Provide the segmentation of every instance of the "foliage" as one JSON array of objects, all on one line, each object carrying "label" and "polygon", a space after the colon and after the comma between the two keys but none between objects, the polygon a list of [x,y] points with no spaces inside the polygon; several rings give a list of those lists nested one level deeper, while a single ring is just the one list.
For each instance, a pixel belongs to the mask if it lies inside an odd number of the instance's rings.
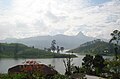
[{"label": "foliage", "polygon": [[120,31],[118,30],[114,30],[111,34],[112,37],[110,41],[108,42],[110,42],[114,41],[118,46],[120,39]]},{"label": "foliage", "polygon": [[58,54],[61,50],[62,53],[64,49],[64,47],[56,46],[56,40],[52,40],[51,45],[51,47],[47,49],[49,50],[47,51],[51,51],[51,49],[54,54],[55,52],[56,50]]},{"label": "foliage", "polygon": [[29,75],[31,74],[0,74],[0,79],[69,79],[67,76],[59,74],[57,74],[53,76],[46,76],[42,75],[39,73],[35,73],[33,74]]},{"label": "foliage", "polygon": [[92,70],[93,58],[94,57],[90,55],[86,55],[82,60],[83,60],[82,65],[82,66],[85,70],[86,72],[84,73],[91,74]]},{"label": "foliage", "polygon": [[0,74],[0,79],[27,79],[27,75],[25,74],[10,74],[12,75],[8,74]]},{"label": "foliage", "polygon": [[105,62],[107,65],[106,69],[110,71],[106,72],[111,75],[108,77],[111,79],[120,79],[120,57],[118,57],[118,52],[120,51],[119,47],[120,48],[119,44],[120,38],[120,31],[118,30],[114,30],[111,34],[112,38],[110,39],[109,43],[113,43],[114,44],[115,58],[116,59],[110,60],[106,60],[106,62]]},{"label": "foliage", "polygon": [[[120,56],[116,62],[116,59],[113,59],[109,60],[111,59],[106,59],[106,60],[100,55],[95,55],[94,59],[93,57],[93,62],[92,60],[92,56],[88,55],[87,55],[83,58],[84,60],[83,64],[84,63],[83,65],[82,63],[82,68],[80,68],[80,72],[82,72],[88,74],[95,75],[103,77],[106,77],[108,79],[120,79]],[[90,70],[91,73],[89,73]],[[88,64],[89,62],[90,64]],[[90,62],[91,60],[91,63]]]},{"label": "foliage", "polygon": [[56,40],[52,40],[51,45],[51,49],[54,53],[56,49],[55,43],[56,45]]},{"label": "foliage", "polygon": [[53,75],[53,79],[69,79],[68,76],[59,74],[58,74],[54,76]]},{"label": "foliage", "polygon": [[95,55],[95,57],[94,57],[90,55],[86,55],[83,59],[82,68],[83,68],[85,73],[88,74],[95,75],[99,75],[104,72],[104,69],[106,65],[104,62],[105,61],[103,57],[100,55]]},{"label": "foliage", "polygon": [[60,49],[58,45],[57,47],[57,53],[61,52],[60,51]]},{"label": "foliage", "polygon": [[[37,48],[29,47],[25,45],[17,43],[13,43],[9,44],[5,43],[0,43],[0,50],[1,48],[0,57],[3,58],[65,58],[69,56],[70,55],[65,54],[53,53],[51,52],[38,49]],[[77,57],[75,55],[71,55],[71,57]]]},{"label": "foliage", "polygon": [[104,58],[100,55],[95,55],[95,57],[93,61],[93,67],[95,70],[95,74],[97,75],[101,75],[99,74],[103,73],[104,70],[103,70],[105,66],[104,62],[105,62]]},{"label": "foliage", "polygon": [[111,39],[109,42],[112,43],[110,42],[114,42],[115,46],[115,48],[114,46],[116,60],[118,59],[117,54],[118,56],[119,47],[120,35],[120,31],[118,30],[114,30],[113,33],[111,33],[112,38]]},{"label": "foliage", "polygon": [[65,74],[67,75],[71,75],[72,74],[72,70],[73,64],[72,63],[73,59],[69,56],[69,57],[65,59],[67,60],[63,60],[63,61],[65,68]]},{"label": "foliage", "polygon": [[65,47],[60,47],[61,52],[63,52],[64,48]]},{"label": "foliage", "polygon": [[[98,54],[103,55],[113,55],[115,53],[114,48],[114,44],[110,44],[106,42],[102,41],[98,41],[97,39],[97,41],[95,40],[93,41],[92,41],[85,43],[81,45],[77,48],[71,50],[68,52],[72,52],[82,54],[88,54],[92,55],[90,54],[94,55]],[[119,50],[120,52],[120,49]]]},{"label": "foliage", "polygon": [[14,57],[17,57],[18,49],[18,44],[16,42],[14,49]]},{"label": "foliage", "polygon": [[107,73],[109,74],[109,78],[112,79],[120,79],[120,58],[119,56],[117,62],[116,59],[110,60],[106,60],[105,62],[107,65],[106,70],[107,68]]}]

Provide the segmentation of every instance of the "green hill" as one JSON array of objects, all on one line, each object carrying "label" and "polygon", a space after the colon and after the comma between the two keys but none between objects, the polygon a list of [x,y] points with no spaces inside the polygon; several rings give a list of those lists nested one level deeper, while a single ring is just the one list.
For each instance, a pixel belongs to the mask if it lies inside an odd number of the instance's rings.
[{"label": "green hill", "polygon": [[[65,58],[69,56],[69,55],[64,54],[54,53],[42,50],[32,47],[29,47],[25,45],[17,43],[9,43],[11,44],[5,43],[0,43],[0,58]],[[70,55],[71,57],[75,57],[75,55]]]},{"label": "green hill", "polygon": [[[77,48],[67,51],[69,52],[73,52],[81,54],[97,54],[106,55],[110,55],[115,54],[114,47],[114,45],[112,44],[110,44],[106,42],[102,41],[99,39],[98,40],[94,40],[94,41],[87,42],[81,45]],[[120,52],[120,49],[119,50]]]}]

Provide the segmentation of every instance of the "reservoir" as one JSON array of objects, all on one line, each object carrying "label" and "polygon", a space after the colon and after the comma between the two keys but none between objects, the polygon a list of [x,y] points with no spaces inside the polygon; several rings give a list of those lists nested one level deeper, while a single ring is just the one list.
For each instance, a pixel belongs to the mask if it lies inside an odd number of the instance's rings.
[{"label": "reservoir", "polygon": [[[24,61],[30,60],[37,61],[39,63],[48,65],[51,64],[53,66],[55,66],[55,68],[59,73],[64,74],[65,73],[65,69],[64,65],[63,60],[65,60],[65,58],[52,58],[38,59],[20,59],[6,58],[1,58],[0,61],[0,73],[7,73],[9,68],[14,67],[12,66],[23,64]],[[78,57],[77,58],[73,58],[73,59],[72,63],[76,66],[80,66],[81,68],[82,64],[82,59],[83,59],[85,55],[77,55]],[[110,56],[106,56],[103,58],[112,58]]]}]

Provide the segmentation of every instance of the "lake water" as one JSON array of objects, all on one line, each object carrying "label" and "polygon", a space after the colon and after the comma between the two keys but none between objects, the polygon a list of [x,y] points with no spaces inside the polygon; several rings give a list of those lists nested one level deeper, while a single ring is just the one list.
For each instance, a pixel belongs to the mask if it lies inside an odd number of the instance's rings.
[{"label": "lake water", "polygon": [[[41,59],[17,59],[9,58],[11,59],[6,58],[2,58],[1,60],[0,58],[0,73],[7,73],[9,68],[19,64],[21,64],[26,60],[35,60],[36,61],[47,65],[52,64],[50,65],[55,66],[55,68],[59,73],[64,74],[65,70],[64,63],[63,64],[63,59],[66,59],[64,58],[55,58]],[[73,58],[73,62],[71,62],[75,64],[73,65],[80,66],[82,65],[82,59],[83,59],[85,55],[78,55],[77,54],[78,58]]]}]

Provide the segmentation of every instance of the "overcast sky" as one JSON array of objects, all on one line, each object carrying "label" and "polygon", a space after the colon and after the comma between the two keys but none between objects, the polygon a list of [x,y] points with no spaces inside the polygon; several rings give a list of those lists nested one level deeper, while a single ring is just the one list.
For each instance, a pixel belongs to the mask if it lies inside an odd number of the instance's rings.
[{"label": "overcast sky", "polygon": [[83,33],[88,36],[106,38],[106,39],[110,38],[110,34],[113,30],[117,29],[120,30],[120,0],[0,0],[0,39],[11,38],[24,38],[36,36],[47,35],[53,35],[60,34],[71,35],[75,35],[79,32],[81,31]]}]

